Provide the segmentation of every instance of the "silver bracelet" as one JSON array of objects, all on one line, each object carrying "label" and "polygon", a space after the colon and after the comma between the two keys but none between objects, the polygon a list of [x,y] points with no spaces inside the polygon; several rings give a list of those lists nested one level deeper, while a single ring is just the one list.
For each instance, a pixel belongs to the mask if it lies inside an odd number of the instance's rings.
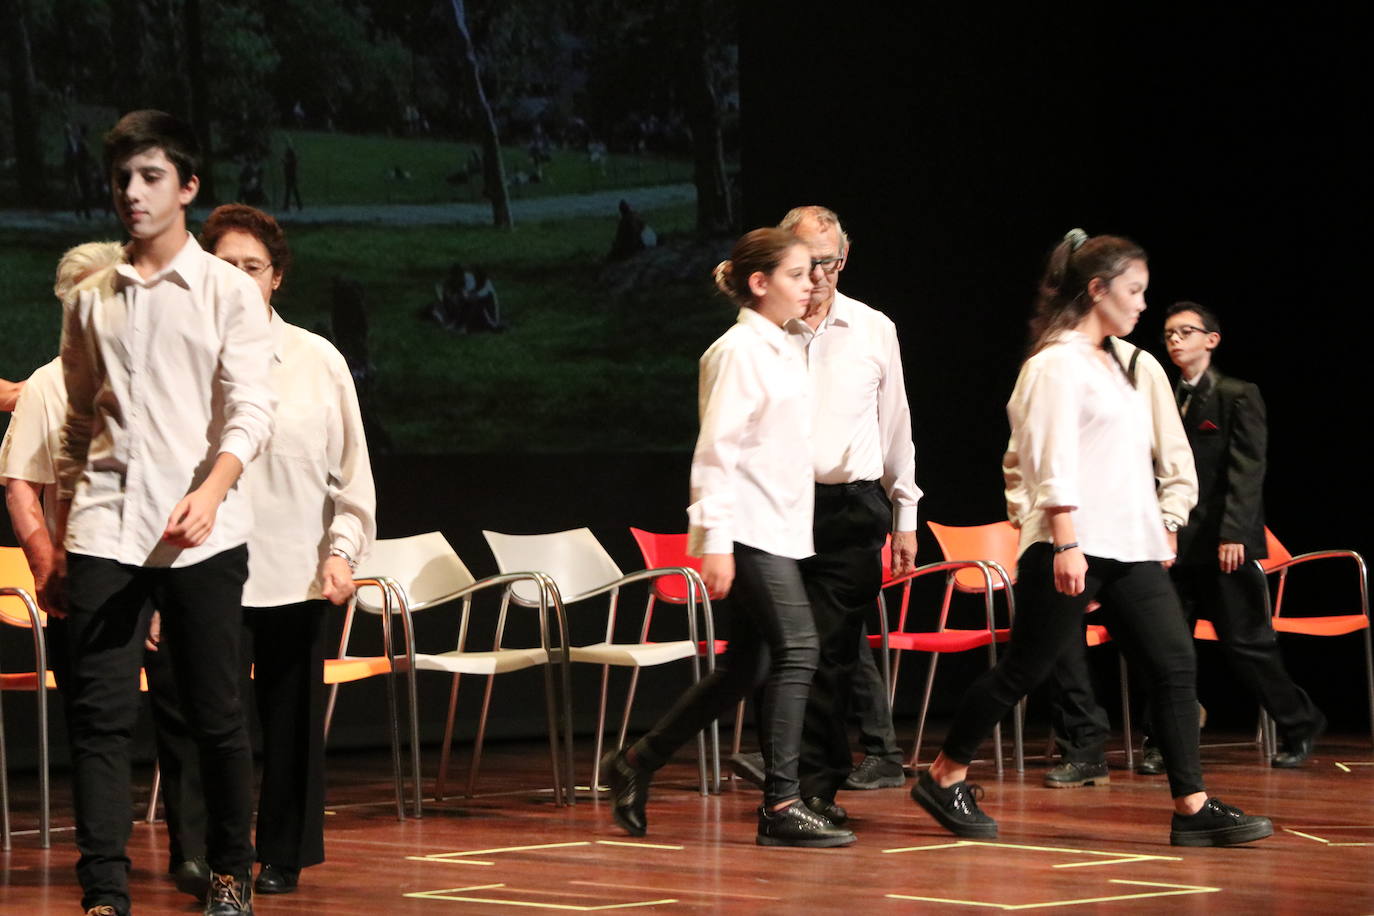
[{"label": "silver bracelet", "polygon": [[347,564],[352,572],[357,570],[357,562],[345,551],[337,547],[332,547],[329,551],[329,555],[343,559]]}]

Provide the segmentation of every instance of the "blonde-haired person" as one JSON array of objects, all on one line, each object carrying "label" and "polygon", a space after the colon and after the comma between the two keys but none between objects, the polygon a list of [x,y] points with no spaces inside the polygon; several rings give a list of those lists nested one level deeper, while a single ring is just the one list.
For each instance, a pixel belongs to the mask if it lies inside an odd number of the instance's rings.
[{"label": "blonde-haired person", "polygon": [[789,339],[783,325],[806,312],[812,287],[810,253],[804,244],[783,229],[758,229],[743,236],[716,272],[717,287],[739,306],[736,324],[709,347],[700,360],[699,396],[700,432],[692,462],[689,550],[702,558],[702,576],[711,595],[733,597],[730,645],[714,671],[687,691],[645,736],[628,748],[608,754],[603,764],[612,788],[614,820],[633,836],[646,833],[645,805],[652,775],[673,753],[730,706],[763,684],[759,731],[765,760],[765,805],[759,809],[757,841],[760,845],[838,847],[854,842],[853,834],[812,810],[799,798],[798,761],[804,712],[819,653],[818,638],[797,562],[812,554],[813,473],[811,459],[809,386],[804,355]]}]

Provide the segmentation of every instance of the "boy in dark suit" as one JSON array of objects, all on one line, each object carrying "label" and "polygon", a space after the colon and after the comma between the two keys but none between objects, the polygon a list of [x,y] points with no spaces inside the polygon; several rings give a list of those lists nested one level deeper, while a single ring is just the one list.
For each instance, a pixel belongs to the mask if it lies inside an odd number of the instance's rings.
[{"label": "boy in dark suit", "polygon": [[1168,310],[1163,338],[1171,360],[1182,371],[1176,393],[1185,431],[1193,451],[1200,497],[1179,537],[1174,579],[1185,607],[1193,617],[1203,616],[1211,620],[1235,673],[1274,720],[1282,740],[1271,766],[1285,768],[1300,767],[1308,758],[1327,720],[1285,670],[1267,613],[1265,574],[1251,561],[1267,557],[1262,494],[1266,463],[1267,428],[1264,403],[1256,385],[1223,375],[1212,366],[1212,354],[1222,338],[1215,314],[1194,302],[1178,302]]}]

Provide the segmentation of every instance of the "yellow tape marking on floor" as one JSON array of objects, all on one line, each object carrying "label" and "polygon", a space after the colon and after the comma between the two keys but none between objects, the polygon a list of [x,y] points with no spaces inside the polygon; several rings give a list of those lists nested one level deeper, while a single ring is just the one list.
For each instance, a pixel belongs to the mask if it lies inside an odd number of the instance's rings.
[{"label": "yellow tape marking on floor", "polygon": [[1102,903],[1172,896],[1219,892],[1222,888],[1170,884],[1122,879],[1108,879],[1113,884],[1161,888],[1165,890],[1081,899],[1070,899],[1023,904],[1000,904],[983,901],[975,901],[896,894],[886,894],[887,898],[916,901],[1001,909],[1008,911]]},{"label": "yellow tape marking on floor", "polygon": [[1348,773],[1352,772],[1349,766],[1344,763],[1340,762],[1335,762],[1335,766],[1345,772]]},{"label": "yellow tape marking on floor", "polygon": [[1325,844],[1329,844],[1330,841],[1320,837],[1290,828],[1283,828],[1286,832],[1311,840]]},{"label": "yellow tape marking on floor", "polygon": [[437,855],[416,856],[412,855],[406,857],[407,860],[416,861],[420,861],[439,862],[447,864],[454,864],[478,866],[495,866],[496,862],[463,858],[454,858],[448,857],[456,854],[439,854]]},{"label": "yellow tape marking on floor", "polygon": [[1125,864],[1148,861],[1182,861],[1182,857],[1134,853],[1125,853],[1057,847],[1050,847],[1019,844],[961,840],[952,842],[913,847],[905,847],[883,850],[882,853],[898,853],[980,846],[1001,849],[1063,853],[1068,854],[1107,857],[1099,861],[1077,862],[1054,864],[1052,868],[1070,868]]},{"label": "yellow tape marking on floor", "polygon": [[550,909],[577,912],[596,912],[608,910],[636,908],[678,903],[678,899],[670,898],[614,904],[595,905],[557,904],[553,903],[466,896],[467,892],[495,889],[507,889],[517,893],[520,888],[509,888],[504,884],[489,884],[475,886],[407,893],[402,896],[409,898],[480,903],[492,905]]},{"label": "yellow tape marking on floor", "polygon": [[698,889],[678,889],[659,886],[646,886],[582,880],[569,880],[570,885],[597,887],[614,888],[622,890],[642,890],[682,894],[688,896],[696,896],[726,898],[748,900],[780,901],[785,898],[773,896],[702,890]]},{"label": "yellow tape marking on floor", "polygon": [[625,847],[659,849],[681,851],[686,847],[679,845],[675,845],[644,843],[640,843],[624,841],[614,841],[598,840],[594,842],[599,845],[607,845]]}]

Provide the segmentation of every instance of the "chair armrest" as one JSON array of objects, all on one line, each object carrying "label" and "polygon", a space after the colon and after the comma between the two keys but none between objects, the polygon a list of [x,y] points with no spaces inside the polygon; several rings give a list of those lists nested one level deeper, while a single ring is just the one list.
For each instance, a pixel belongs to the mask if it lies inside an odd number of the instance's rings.
[{"label": "chair armrest", "polygon": [[967,568],[986,569],[989,565],[982,561],[955,561],[945,560],[920,566],[909,572],[889,580],[884,580],[882,584],[883,589],[907,582],[931,573],[952,571]]}]

